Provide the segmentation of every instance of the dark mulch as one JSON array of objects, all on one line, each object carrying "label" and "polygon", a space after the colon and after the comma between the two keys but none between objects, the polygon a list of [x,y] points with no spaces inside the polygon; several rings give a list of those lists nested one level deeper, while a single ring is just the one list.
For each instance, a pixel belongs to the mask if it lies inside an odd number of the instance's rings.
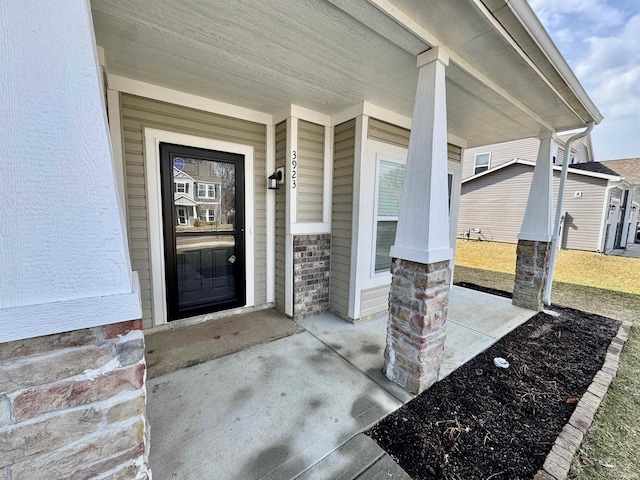
[{"label": "dark mulch", "polygon": [[[478,480],[531,479],[541,467],[552,445],[574,410],[576,402],[589,386],[593,377],[603,364],[607,349],[621,322],[573,309],[553,306],[560,316],[556,317],[540,313],[478,356],[374,426],[367,434],[392,456],[413,479],[451,479]],[[507,370],[494,367],[493,357],[505,357],[511,365]],[[472,286],[494,294],[495,290]]]}]

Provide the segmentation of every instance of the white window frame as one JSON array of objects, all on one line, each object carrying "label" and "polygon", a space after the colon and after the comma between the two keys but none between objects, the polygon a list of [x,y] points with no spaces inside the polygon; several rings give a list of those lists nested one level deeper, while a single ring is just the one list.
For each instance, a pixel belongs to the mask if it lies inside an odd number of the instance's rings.
[{"label": "white window frame", "polygon": [[[474,160],[473,175],[484,172],[485,171],[490,169],[491,167],[492,152],[483,152],[481,153],[476,153],[474,156]],[[476,169],[480,167],[485,167],[485,165],[477,165],[477,157],[482,155],[488,155],[488,161],[486,167],[486,169],[481,171],[482,172],[476,172]]]},{"label": "white window frame", "polygon": [[[207,222],[214,222],[215,220],[215,211],[212,209],[207,209],[206,212],[206,216]],[[211,218],[212,216],[213,218],[213,219]]]},{"label": "white window frame", "polygon": [[[184,181],[181,181],[177,180],[179,181],[174,181],[175,185],[175,193],[188,194],[187,188],[188,182]],[[183,191],[180,191],[179,187],[182,187]]]},{"label": "white window frame", "polygon": [[[177,224],[181,226],[185,226],[188,225],[188,216],[187,212],[186,207],[182,206],[177,206],[176,211],[177,209]],[[183,224],[180,220],[181,216],[180,213],[181,209],[183,212],[184,221]]]},{"label": "white window frame", "polygon": [[376,153],[376,158],[374,200],[373,207],[373,230],[370,269],[370,274],[371,278],[381,277],[385,277],[390,275],[389,269],[377,271],[375,267],[377,247],[377,228],[378,222],[385,221],[398,221],[398,216],[378,216],[378,209],[379,183],[380,166],[381,162],[393,163],[404,166],[406,172],[406,158],[392,156],[380,153]]},{"label": "white window frame", "polygon": [[[198,191],[197,192],[198,198],[203,198],[215,200],[217,199],[216,190],[216,184],[214,183],[207,183],[199,182],[197,183],[198,187]],[[204,189],[205,195],[201,195],[201,187],[205,187]],[[213,191],[213,195],[209,195],[210,191],[211,190]]]}]

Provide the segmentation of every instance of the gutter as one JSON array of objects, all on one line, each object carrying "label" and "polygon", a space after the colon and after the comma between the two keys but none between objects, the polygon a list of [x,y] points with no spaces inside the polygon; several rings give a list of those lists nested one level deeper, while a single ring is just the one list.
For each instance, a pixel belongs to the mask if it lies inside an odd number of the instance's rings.
[{"label": "gutter", "polygon": [[563,154],[563,162],[557,201],[555,220],[551,244],[551,257],[545,286],[543,302],[547,305],[551,305],[551,293],[557,250],[557,246],[561,220],[562,214],[563,200],[568,171],[569,156],[571,151],[571,145],[574,141],[584,137],[590,133],[595,125],[591,120],[585,130],[574,135],[567,140]]}]

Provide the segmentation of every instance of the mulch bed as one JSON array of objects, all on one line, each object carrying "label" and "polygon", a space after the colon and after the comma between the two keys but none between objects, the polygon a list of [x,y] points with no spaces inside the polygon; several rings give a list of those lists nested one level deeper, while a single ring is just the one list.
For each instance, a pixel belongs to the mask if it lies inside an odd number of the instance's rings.
[{"label": "mulch bed", "polygon": [[[541,467],[556,438],[569,419],[579,399],[603,364],[611,340],[616,334],[621,322],[573,309],[554,306],[553,310],[561,314],[558,318],[541,312],[481,354],[381,421],[366,433],[373,439],[414,479],[453,479],[478,480],[531,479]],[[511,365],[507,370],[494,366],[494,357],[505,357]],[[510,294],[467,284],[460,285],[506,296]]]}]

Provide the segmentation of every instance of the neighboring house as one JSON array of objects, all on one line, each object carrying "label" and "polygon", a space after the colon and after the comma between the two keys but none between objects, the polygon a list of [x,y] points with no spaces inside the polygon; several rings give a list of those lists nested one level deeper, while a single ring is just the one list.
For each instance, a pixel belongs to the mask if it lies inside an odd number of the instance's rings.
[{"label": "neighboring house", "polygon": [[638,228],[640,208],[640,158],[631,158],[629,159],[611,160],[582,165],[576,165],[575,168],[589,172],[611,175],[618,175],[621,179],[620,185],[611,185],[606,201],[608,211],[604,229],[603,249],[606,253],[613,249],[624,248],[635,242],[640,243],[640,239],[638,235]]},{"label": "neighboring house", "polygon": [[[636,178],[621,174],[613,168],[620,162],[620,166],[633,164],[634,160],[622,161],[576,163],[569,168],[563,203],[563,214],[558,246],[562,248],[602,252],[608,252],[615,248],[623,248],[634,240],[639,198]],[[535,166],[534,162],[515,159],[462,180],[459,220],[457,232],[459,238],[464,238],[513,243],[517,242]],[[553,185],[554,205],[557,200],[561,167],[555,165]]]},{"label": "neighboring house", "polygon": [[[462,168],[462,180],[487,170],[492,169],[516,159],[535,162],[537,158],[540,140],[536,138],[528,138],[506,142],[465,149]],[[570,165],[594,161],[590,135],[574,142],[571,148]],[[572,134],[554,136],[552,155],[553,165],[562,165],[565,143]]]},{"label": "neighboring house", "polygon": [[[55,2],[3,2],[0,65],[0,153],[3,160],[0,292],[0,361],[11,361],[10,391],[0,391],[0,438],[4,440],[0,476],[36,478],[23,470],[32,467],[40,477],[104,477],[124,464],[130,477],[146,478],[145,362],[142,329],[208,320],[217,312],[233,313],[273,307],[294,319],[328,310],[353,323],[377,313],[389,312],[386,375],[416,393],[433,383],[442,362],[460,196],[462,150],[526,137],[539,137],[541,159],[534,170],[536,179],[551,179],[551,138],[557,132],[584,128],[603,119],[525,0],[359,1],[325,0],[227,2],[203,0],[153,2],[104,0]],[[533,250],[549,248],[551,202],[544,180],[529,192],[527,216],[519,237]],[[516,275],[515,304],[540,310],[540,287]],[[588,178],[602,181],[609,176],[592,173]],[[493,209],[505,207],[497,197]]]}]

